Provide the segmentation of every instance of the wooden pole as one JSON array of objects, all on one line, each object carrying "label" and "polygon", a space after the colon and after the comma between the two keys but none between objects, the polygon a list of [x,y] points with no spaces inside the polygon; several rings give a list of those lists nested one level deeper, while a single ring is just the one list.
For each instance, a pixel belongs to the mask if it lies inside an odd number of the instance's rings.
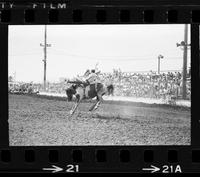
[{"label": "wooden pole", "polygon": [[184,46],[183,57],[183,61],[182,76],[182,98],[185,99],[186,99],[186,94],[187,96],[186,89],[186,84],[187,68],[187,51],[188,37],[187,38],[188,34],[188,26],[189,25],[185,24],[184,33]]},{"label": "wooden pole", "polygon": [[47,29],[45,24],[45,28],[44,43],[44,91],[46,91],[46,68],[47,60],[46,62],[47,56]]}]

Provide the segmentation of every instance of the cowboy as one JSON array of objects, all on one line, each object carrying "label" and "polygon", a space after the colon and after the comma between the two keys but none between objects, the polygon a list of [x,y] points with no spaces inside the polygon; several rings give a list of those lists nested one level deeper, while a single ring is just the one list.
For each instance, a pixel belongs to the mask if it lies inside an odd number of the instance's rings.
[{"label": "cowboy", "polygon": [[93,70],[92,68],[91,73],[88,69],[84,75],[85,77],[85,81],[86,85],[90,85],[91,87],[90,86],[91,90],[93,86],[94,88],[97,92],[97,85],[99,82],[99,78],[97,74],[96,75],[94,68]]}]

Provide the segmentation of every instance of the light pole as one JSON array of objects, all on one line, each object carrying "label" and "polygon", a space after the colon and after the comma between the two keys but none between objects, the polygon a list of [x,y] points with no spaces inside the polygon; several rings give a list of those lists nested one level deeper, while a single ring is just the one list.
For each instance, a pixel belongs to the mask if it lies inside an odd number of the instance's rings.
[{"label": "light pole", "polygon": [[183,50],[183,60],[182,75],[182,98],[185,99],[186,99],[186,82],[187,66],[187,54],[188,46],[190,46],[190,44],[188,44],[188,26],[189,25],[185,24],[184,33],[184,41],[183,41],[179,44],[178,42],[177,45],[176,43],[177,47],[181,47]]},{"label": "light pole", "polygon": [[44,51],[44,59],[42,60],[44,63],[44,82],[43,80],[44,84],[44,91],[46,91],[46,72],[47,58],[47,47],[51,47],[51,44],[47,44],[47,28],[45,24],[44,38],[44,44],[41,44],[40,42],[40,46],[43,47]]},{"label": "light pole", "polygon": [[163,59],[164,57],[164,56],[160,54],[159,56],[158,54],[158,74],[160,74],[160,59]]}]

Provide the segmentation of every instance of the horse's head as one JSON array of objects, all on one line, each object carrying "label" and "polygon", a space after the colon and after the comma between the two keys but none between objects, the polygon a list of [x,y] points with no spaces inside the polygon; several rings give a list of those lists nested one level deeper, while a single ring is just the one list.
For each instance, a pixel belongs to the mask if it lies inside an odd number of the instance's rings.
[{"label": "horse's head", "polygon": [[66,88],[66,92],[68,99],[68,101],[72,101],[73,95],[77,94],[76,93],[76,90],[77,86],[78,85],[74,84],[72,86],[67,89]]}]

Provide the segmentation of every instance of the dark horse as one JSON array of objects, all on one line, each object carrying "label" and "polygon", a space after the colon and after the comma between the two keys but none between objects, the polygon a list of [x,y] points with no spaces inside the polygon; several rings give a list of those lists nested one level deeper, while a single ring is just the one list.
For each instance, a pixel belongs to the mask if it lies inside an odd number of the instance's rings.
[{"label": "dark horse", "polygon": [[100,104],[103,100],[102,96],[108,93],[108,94],[113,93],[114,87],[110,85],[106,87],[101,83],[98,83],[95,89],[95,85],[89,85],[85,86],[84,84],[76,82],[71,82],[69,83],[74,83],[71,87],[66,90],[67,98],[68,96],[68,101],[71,101],[74,94],[76,98],[75,101],[75,103],[70,111],[71,116],[74,113],[81,101],[81,100],[86,99],[91,99],[96,97],[96,102],[94,105],[93,104],[89,110],[90,111],[96,110],[99,106]]},{"label": "dark horse", "polygon": [[[67,100],[69,101],[72,101],[73,95],[77,94],[76,93],[76,86],[77,88],[76,84],[71,85],[68,89],[66,89]],[[112,95],[113,97],[114,93],[114,88],[113,84],[111,84],[107,86],[107,90],[106,94],[108,95]]]}]

